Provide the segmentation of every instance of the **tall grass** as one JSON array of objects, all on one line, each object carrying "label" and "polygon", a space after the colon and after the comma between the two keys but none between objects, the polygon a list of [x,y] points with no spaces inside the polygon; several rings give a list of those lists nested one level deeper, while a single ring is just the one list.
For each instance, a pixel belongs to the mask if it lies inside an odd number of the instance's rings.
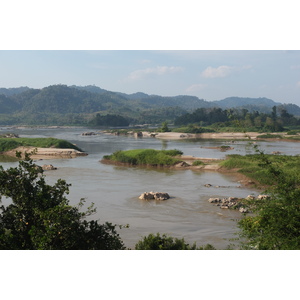
[{"label": "tall grass", "polygon": [[[220,163],[221,166],[228,169],[232,169],[237,168],[241,173],[258,182],[264,185],[269,185],[276,184],[275,180],[265,168],[265,164],[261,161],[262,157],[260,154],[243,155],[228,155],[226,160]],[[263,154],[268,160],[270,162],[279,168],[289,176],[294,176],[296,181],[300,182],[300,156],[276,155],[269,155]]]},{"label": "tall grass", "polygon": [[110,161],[115,162],[126,163],[132,165],[140,165],[161,166],[171,166],[181,161],[173,157],[184,153],[179,150],[165,150],[143,149],[134,149],[136,150],[121,151],[117,151],[110,155],[104,156],[103,158]]}]

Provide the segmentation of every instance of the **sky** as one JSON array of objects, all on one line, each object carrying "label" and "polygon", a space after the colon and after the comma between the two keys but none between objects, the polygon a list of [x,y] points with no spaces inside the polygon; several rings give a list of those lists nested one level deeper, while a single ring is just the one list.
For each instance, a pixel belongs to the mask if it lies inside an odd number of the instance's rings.
[{"label": "sky", "polygon": [[230,0],[224,1],[219,0],[201,1],[192,0],[180,1],[158,1],[116,0],[106,1],[86,0],[84,4],[78,0],[73,0],[72,5],[66,0],[39,1],[35,0],[14,0],[0,5],[0,9],[3,13],[0,19],[1,32],[0,47],[0,87],[8,88],[26,86],[33,88],[41,88],[55,84],[78,85],[95,85],[107,90],[128,93],[140,92],[165,96],[188,95],[195,96],[208,101],[220,100],[230,96],[247,97],[266,97],[278,102],[300,104],[300,47],[298,35],[299,22],[297,2],[288,0],[282,5],[282,1],[273,1],[271,7],[268,1],[255,0],[247,1]]},{"label": "sky", "polygon": [[247,97],[265,97],[281,103],[294,103],[300,105],[300,51],[296,50],[159,50],[1,50],[0,55],[0,87],[8,88],[26,86],[33,88],[41,88],[56,84],[77,85],[81,86],[90,85],[95,85],[107,90],[128,93],[142,92],[152,94],[166,96],[187,95],[196,96],[207,101],[220,100],[230,96]]}]

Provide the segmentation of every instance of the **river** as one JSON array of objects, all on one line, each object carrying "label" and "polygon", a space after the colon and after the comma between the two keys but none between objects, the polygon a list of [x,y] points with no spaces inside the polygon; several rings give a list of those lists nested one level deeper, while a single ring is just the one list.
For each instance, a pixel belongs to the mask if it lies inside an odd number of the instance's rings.
[{"label": "river", "polygon": [[[129,228],[123,228],[118,231],[126,247],[133,249],[135,244],[144,236],[150,233],[164,233],[179,238],[183,238],[190,243],[196,242],[198,246],[210,243],[218,249],[226,249],[237,232],[236,220],[242,216],[239,212],[221,209],[206,201],[211,197],[245,197],[250,194],[257,195],[257,191],[241,186],[235,175],[225,174],[212,171],[178,170],[168,170],[131,167],[124,167],[102,164],[100,161],[104,155],[110,154],[117,150],[123,150],[147,148],[158,149],[179,149],[186,155],[191,155],[199,157],[224,158],[226,154],[239,154],[254,153],[253,147],[246,141],[237,141],[232,145],[234,149],[223,153],[217,149],[209,149],[205,148],[225,145],[230,142],[215,140],[162,140],[154,138],[135,138],[131,136],[115,136],[102,133],[91,136],[82,136],[83,131],[98,131],[95,129],[79,128],[21,128],[8,130],[3,127],[0,131],[13,132],[22,137],[53,137],[68,140],[87,152],[88,156],[79,157],[71,159],[52,159],[36,162],[40,164],[53,164],[58,170],[45,172],[47,182],[52,185],[57,179],[61,178],[72,184],[68,198],[71,204],[76,205],[81,198],[85,198],[87,207],[93,202],[97,208],[97,212],[92,219],[99,219],[100,223],[109,222],[124,225],[129,224]],[[267,153],[277,151],[292,155],[299,154],[299,142],[258,142],[259,147]],[[155,201],[143,201],[137,198],[143,193],[151,191],[166,192],[172,197],[168,200],[159,202]],[[16,166],[18,162],[1,162],[4,168]],[[209,183],[213,186],[208,188],[203,185]]]}]

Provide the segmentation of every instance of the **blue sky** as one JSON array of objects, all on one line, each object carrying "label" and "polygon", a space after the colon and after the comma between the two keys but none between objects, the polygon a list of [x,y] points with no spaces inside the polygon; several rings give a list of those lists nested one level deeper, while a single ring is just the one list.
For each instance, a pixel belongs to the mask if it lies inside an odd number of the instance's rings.
[{"label": "blue sky", "polygon": [[55,84],[78,85],[95,85],[108,90],[129,93],[141,92],[166,96],[191,95],[210,101],[223,99],[230,96],[249,97],[266,97],[282,103],[294,103],[300,105],[300,52],[298,33],[299,21],[297,1],[286,0],[284,5],[279,1],[273,1],[271,7],[269,1],[253,0],[249,1],[227,0],[214,0],[206,1],[186,0],[183,5],[182,1],[158,1],[118,0],[106,1],[86,0],[85,5],[79,0],[70,1],[60,0],[28,1],[14,0],[0,5],[2,13],[0,20],[1,31],[0,48],[0,87],[6,88],[24,86],[40,88]]},{"label": "blue sky", "polygon": [[108,90],[129,93],[141,92],[166,96],[185,95],[193,95],[209,101],[222,99],[230,96],[251,97],[267,97],[279,102],[300,104],[300,51],[268,50],[237,50],[193,51],[183,50],[179,51],[173,50],[102,50],[98,51],[94,50],[41,50],[5,50],[0,52],[0,81],[1,87],[13,87],[26,86],[34,88],[41,88],[52,84],[81,85],[95,85]]}]

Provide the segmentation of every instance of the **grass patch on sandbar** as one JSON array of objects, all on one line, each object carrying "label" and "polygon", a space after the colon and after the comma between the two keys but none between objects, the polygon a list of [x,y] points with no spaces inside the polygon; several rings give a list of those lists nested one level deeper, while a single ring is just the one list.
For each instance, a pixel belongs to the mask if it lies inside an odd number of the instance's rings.
[{"label": "grass patch on sandbar", "polygon": [[114,152],[113,154],[104,156],[103,160],[109,161],[117,163],[122,163],[137,166],[137,165],[158,166],[172,166],[181,161],[173,157],[178,156],[183,154],[183,152],[179,150],[173,149],[175,150],[165,150],[143,149],[134,149],[136,150],[118,151]]},{"label": "grass patch on sandbar", "polygon": [[266,163],[262,159],[262,158],[266,159],[275,166],[279,168],[285,174],[294,178],[300,185],[300,156],[281,155],[277,155],[265,154],[263,156],[259,154],[252,154],[243,156],[241,155],[234,154],[232,155],[228,155],[226,159],[219,164],[226,169],[238,169],[241,173],[263,185],[272,185],[276,184],[276,179],[272,176],[270,174],[266,167]]},{"label": "grass patch on sandbar", "polygon": [[83,151],[82,150],[73,144],[65,140],[58,139],[54,138],[0,138],[0,152],[3,152],[15,149],[16,148],[22,146],[27,147],[48,148],[53,148],[74,149],[79,151]]}]

